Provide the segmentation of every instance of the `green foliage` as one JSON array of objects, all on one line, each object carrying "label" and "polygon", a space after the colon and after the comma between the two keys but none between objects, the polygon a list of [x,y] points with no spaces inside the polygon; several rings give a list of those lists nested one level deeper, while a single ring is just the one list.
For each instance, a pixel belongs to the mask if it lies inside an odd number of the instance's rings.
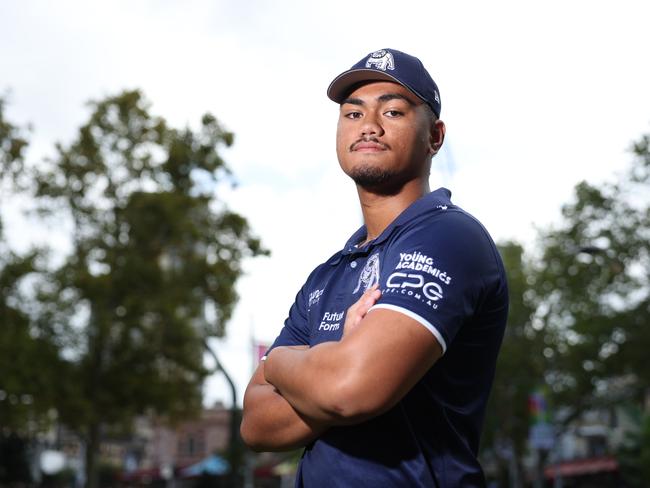
[{"label": "green foliage", "polygon": [[[650,348],[650,173],[650,136],[645,136],[633,146],[634,159],[629,169],[615,181],[598,185],[582,182],[576,185],[573,201],[563,206],[561,222],[554,227],[542,230],[540,236],[539,257],[526,256],[520,246],[510,243],[500,246],[509,279],[511,307],[487,414],[482,446],[484,455],[493,458],[503,473],[506,469],[508,455],[513,453],[519,460],[525,451],[528,434],[528,395],[539,386],[545,386],[555,413],[554,422],[566,425],[587,409],[606,408],[623,403],[641,406],[650,388],[650,371],[647,367],[647,352]],[[626,463],[637,466],[647,463],[645,450],[638,447],[648,443],[645,437],[625,452]],[[637,437],[647,434],[642,430]]]},{"label": "green foliage", "polygon": [[529,277],[532,265],[525,260],[523,247],[516,243],[510,242],[501,244],[499,248],[507,272],[510,302],[508,320],[500,353],[498,358],[496,374],[487,409],[482,445],[486,448],[491,449],[501,470],[505,471],[509,463],[506,456],[511,455],[519,457],[524,455],[529,428],[528,396],[537,386],[543,375],[545,364],[541,351],[543,344],[539,331],[534,328],[532,320],[534,309],[529,299],[530,291]]},{"label": "green foliage", "polygon": [[569,419],[588,407],[629,400],[640,403],[650,385],[650,372],[645,364],[650,341],[647,325],[650,319],[650,183],[648,141],[647,135],[635,147],[635,160],[628,172],[617,182],[596,186],[583,182],[575,187],[575,201],[563,207],[563,224],[557,228],[549,230],[542,235],[543,259],[533,278],[538,319],[543,323],[546,345],[544,353],[552,362],[545,375],[558,403],[573,408]]},{"label": "green foliage", "polygon": [[[171,129],[162,118],[151,116],[141,94],[133,90],[91,105],[94,111],[70,147],[58,146],[58,158],[34,176],[42,213],[73,221],[73,252],[63,265],[52,274],[40,297],[46,302],[58,304],[47,317],[47,327],[65,331],[72,337],[65,341],[78,366],[76,384],[83,388],[65,419],[70,425],[98,422],[117,423],[150,409],[170,416],[184,415],[200,406],[200,385],[206,374],[202,360],[203,338],[222,335],[237,298],[233,285],[241,273],[241,258],[262,253],[259,241],[251,235],[246,220],[215,202],[214,187],[218,177],[228,171],[217,150],[220,145],[231,145],[234,136],[221,128],[214,116],[204,115],[199,131]],[[81,329],[72,325],[83,316]]]},{"label": "green foliage", "polygon": [[32,481],[31,476],[28,455],[28,446],[25,440],[14,433],[5,434],[6,428],[0,431],[0,486],[15,486],[26,485]]},{"label": "green foliage", "polygon": [[[33,250],[21,255],[12,251],[6,243],[1,218],[0,221],[0,428],[26,436],[32,434],[40,424],[47,423],[49,410],[55,404],[57,394],[54,388],[54,376],[61,371],[62,364],[58,357],[58,349],[45,339],[39,336],[32,326],[29,311],[29,297],[25,292],[25,284],[37,273],[38,250]],[[0,99],[0,203],[7,202],[6,196],[15,189],[24,170],[23,152],[28,145],[21,129],[8,122],[4,116],[4,102]]]},{"label": "green foliage", "polygon": [[641,409],[632,407],[632,415],[636,420],[637,430],[627,432],[625,441],[618,453],[618,459],[623,477],[629,486],[635,488],[642,488],[647,486],[650,479],[650,413],[643,413]]},{"label": "green foliage", "polygon": [[[70,487],[75,485],[76,471],[72,468],[68,467],[55,474],[51,475],[42,475],[40,486],[44,488],[65,488]],[[100,481],[102,477],[100,473]]]},{"label": "green foliage", "polygon": [[8,179],[15,183],[23,171],[24,156],[24,152],[28,144],[22,130],[5,119],[5,101],[0,97],[0,196],[7,190],[6,185]]},{"label": "green foliage", "polygon": [[[201,387],[208,372],[202,363],[206,338],[223,336],[237,299],[234,286],[242,271],[243,258],[267,253],[250,230],[245,218],[229,209],[215,197],[219,182],[231,175],[218,150],[233,143],[233,134],[222,128],[215,117],[206,113],[197,130],[171,128],[163,118],[149,114],[149,105],[139,91],[127,91],[90,105],[92,113],[70,145],[58,144],[56,157],[33,166],[29,172],[30,190],[41,218],[70,229],[71,253],[41,272],[33,284],[36,306],[10,339],[13,344],[34,336],[48,348],[34,367],[60,363],[56,385],[58,418],[86,439],[89,470],[95,465],[94,453],[106,428],[128,427],[137,414],[152,413],[174,420],[192,415],[201,408]],[[6,174],[14,178],[22,147],[15,130],[7,123],[0,125],[6,164]],[[10,286],[16,285],[16,266],[3,268]],[[21,385],[26,380],[14,375]],[[97,480],[89,475],[91,485]]]}]

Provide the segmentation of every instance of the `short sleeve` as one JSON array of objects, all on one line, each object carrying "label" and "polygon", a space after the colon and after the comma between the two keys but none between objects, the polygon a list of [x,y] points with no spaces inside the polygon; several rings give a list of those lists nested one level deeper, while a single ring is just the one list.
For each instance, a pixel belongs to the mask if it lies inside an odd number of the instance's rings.
[{"label": "short sleeve", "polygon": [[265,358],[273,348],[280,346],[301,345],[309,345],[309,340],[308,317],[307,310],[306,289],[307,283],[300,290],[296,296],[293,304],[290,309],[289,314],[284,323],[283,327],[273,343],[262,358]]},{"label": "short sleeve", "polygon": [[384,308],[404,313],[424,326],[436,337],[444,353],[460,329],[477,310],[486,285],[486,280],[498,279],[498,256],[493,242],[483,227],[472,217],[460,211],[448,210],[419,220],[400,230],[389,245],[381,264],[380,288],[383,293],[374,308]]}]

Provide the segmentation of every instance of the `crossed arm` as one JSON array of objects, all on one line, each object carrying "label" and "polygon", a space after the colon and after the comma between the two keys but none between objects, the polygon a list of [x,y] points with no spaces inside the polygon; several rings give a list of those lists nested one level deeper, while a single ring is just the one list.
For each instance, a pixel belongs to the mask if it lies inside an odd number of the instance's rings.
[{"label": "crossed arm", "polygon": [[394,406],[415,384],[443,353],[433,334],[415,320],[399,312],[383,309],[368,310],[380,296],[379,290],[371,289],[347,311],[343,338],[337,342],[327,342],[311,347],[278,347],[272,350],[266,361],[261,363],[248,386],[244,398],[244,412],[241,430],[244,441],[255,450],[283,450],[304,446],[316,438],[330,426],[355,424],[380,414]]}]

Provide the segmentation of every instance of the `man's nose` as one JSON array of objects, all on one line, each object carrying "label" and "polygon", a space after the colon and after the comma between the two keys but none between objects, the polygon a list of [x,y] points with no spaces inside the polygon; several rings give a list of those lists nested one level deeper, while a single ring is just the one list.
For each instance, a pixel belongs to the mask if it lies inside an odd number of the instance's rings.
[{"label": "man's nose", "polygon": [[378,114],[370,112],[364,116],[363,121],[361,127],[361,132],[362,136],[380,136],[384,133],[382,125],[380,122]]}]

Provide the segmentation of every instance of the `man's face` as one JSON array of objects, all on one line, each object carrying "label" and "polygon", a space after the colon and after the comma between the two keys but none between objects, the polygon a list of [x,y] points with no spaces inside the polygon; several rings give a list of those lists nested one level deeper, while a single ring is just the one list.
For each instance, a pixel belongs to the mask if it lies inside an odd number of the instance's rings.
[{"label": "man's face", "polygon": [[401,85],[396,83],[380,81],[365,84],[351,92],[341,105],[337,131],[337,154],[342,170],[361,187],[369,190],[390,192],[396,191],[406,182],[415,178],[428,176],[431,155],[437,150],[431,116],[421,100]]}]

